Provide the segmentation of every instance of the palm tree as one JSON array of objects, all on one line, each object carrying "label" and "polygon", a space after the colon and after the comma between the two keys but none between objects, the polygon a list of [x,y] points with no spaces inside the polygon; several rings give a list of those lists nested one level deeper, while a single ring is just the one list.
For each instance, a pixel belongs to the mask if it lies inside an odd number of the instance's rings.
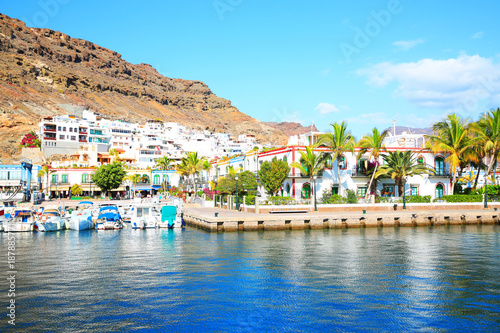
[{"label": "palm tree", "polygon": [[500,107],[495,110],[490,110],[489,112],[485,112],[481,119],[477,123],[471,124],[471,130],[477,137],[477,141],[480,147],[482,147],[486,161],[486,175],[489,175],[496,166],[500,151]]},{"label": "palm tree", "polygon": [[109,154],[113,161],[116,160],[120,160],[119,156],[119,152],[114,148],[113,148],[109,150]]},{"label": "palm tree", "polygon": [[322,134],[319,141],[317,145],[323,146],[329,148],[332,160],[336,160],[337,164],[337,171],[339,186],[339,194],[342,194],[342,184],[340,174],[340,164],[342,156],[345,152],[354,152],[355,144],[355,140],[351,133],[347,129],[347,123],[343,122],[339,124],[335,122],[336,123],[331,124],[334,132]]},{"label": "palm tree", "polygon": [[39,171],[37,177],[42,177],[46,176],[46,181],[47,185],[46,187],[47,193],[47,197],[49,194],[49,175],[52,174],[56,172],[55,170],[50,170],[50,169],[48,165],[44,165]]},{"label": "palm tree", "polygon": [[133,184],[134,190],[134,195],[135,197],[136,188],[136,184],[142,181],[142,176],[139,174],[132,174],[125,177],[124,180],[128,180]]},{"label": "palm tree", "polygon": [[375,161],[375,167],[371,178],[369,184],[367,194],[367,198],[369,197],[372,184],[374,180],[378,165],[378,160],[381,155],[381,153],[386,151],[385,146],[383,143],[384,139],[389,135],[389,131],[387,129],[380,133],[377,128],[373,128],[372,135],[368,134],[362,137],[362,138],[357,144],[361,149],[358,155],[358,159],[364,154],[369,151],[370,153],[369,158],[373,158]]},{"label": "palm tree", "polygon": [[[156,159],[156,163],[155,168],[165,171],[171,169],[173,166],[173,160],[167,157],[167,156],[163,156],[160,158]],[[161,183],[161,184],[163,192],[165,192],[167,184],[164,182]]]},{"label": "palm tree", "polygon": [[375,176],[375,177],[384,176],[389,176],[393,179],[395,179],[395,183],[398,188],[398,194],[401,196],[404,190],[404,186],[406,182],[406,178],[408,177],[426,174],[432,174],[436,172],[433,169],[417,162],[415,152],[408,150],[404,152],[398,151],[388,153],[388,155],[384,155],[385,164],[380,166]]},{"label": "palm tree", "polygon": [[[293,168],[295,167],[299,169],[303,175],[309,177],[310,183],[313,184],[314,176],[321,174],[324,169],[325,164],[328,154],[323,152],[315,153],[313,147],[306,147],[306,152],[300,151],[298,152],[301,154],[300,163],[296,162],[293,162],[289,165]],[[316,195],[316,188],[314,188],[314,195]]]},{"label": "palm tree", "polygon": [[186,176],[188,179],[191,175],[194,190],[196,191],[194,175],[199,173],[203,169],[203,165],[206,160],[204,157],[199,158],[197,152],[189,152],[186,156],[182,158],[178,171],[182,176]]},{"label": "palm tree", "polygon": [[429,142],[431,150],[435,153],[439,153],[450,154],[445,160],[450,164],[450,170],[452,174],[452,184],[451,193],[453,193],[457,177],[456,172],[457,168],[465,161],[468,161],[473,155],[472,148],[476,139],[469,135],[468,120],[462,120],[457,114],[450,114],[444,120],[433,125],[433,129],[436,135],[429,136]]}]

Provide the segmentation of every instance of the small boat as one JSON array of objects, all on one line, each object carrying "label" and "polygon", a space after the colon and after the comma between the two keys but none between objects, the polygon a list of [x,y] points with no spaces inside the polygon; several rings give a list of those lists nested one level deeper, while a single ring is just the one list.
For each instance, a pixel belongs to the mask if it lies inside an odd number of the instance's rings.
[{"label": "small boat", "polygon": [[35,218],[32,211],[27,209],[16,209],[13,213],[11,219],[4,223],[4,232],[33,232],[35,223]]},{"label": "small boat", "polygon": [[132,211],[131,209],[132,214],[130,219],[132,228],[135,229],[156,228],[160,219],[160,215],[155,212],[154,207],[150,204],[144,203],[140,203],[135,205]]},{"label": "small boat", "polygon": [[68,228],[74,230],[85,230],[94,229],[94,223],[92,218],[93,210],[93,203],[89,201],[82,201],[77,205],[76,209],[72,211],[69,217]]},{"label": "small boat", "polygon": [[58,231],[66,229],[66,219],[62,215],[57,206],[47,206],[43,211],[36,222],[39,231],[47,232],[50,231]]},{"label": "small boat", "polygon": [[108,206],[103,206],[99,209],[99,213],[97,219],[96,226],[95,228],[99,230],[104,230],[123,229],[123,223],[122,218],[118,209],[118,207],[110,205],[106,205]]},{"label": "small boat", "polygon": [[5,216],[5,209],[4,207],[0,207],[0,232],[3,232],[4,230],[4,223],[7,223],[8,220],[7,219]]},{"label": "small boat", "polygon": [[184,222],[182,218],[182,215],[176,206],[172,205],[166,205],[161,207],[161,222],[158,224],[160,228],[180,228],[184,226]]}]

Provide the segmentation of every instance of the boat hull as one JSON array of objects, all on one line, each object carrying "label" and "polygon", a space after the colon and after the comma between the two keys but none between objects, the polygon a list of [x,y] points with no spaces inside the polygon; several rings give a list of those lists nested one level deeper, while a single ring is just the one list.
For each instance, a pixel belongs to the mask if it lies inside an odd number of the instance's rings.
[{"label": "boat hull", "polygon": [[34,229],[34,223],[32,222],[9,222],[4,224],[4,231],[7,232],[32,232]]}]

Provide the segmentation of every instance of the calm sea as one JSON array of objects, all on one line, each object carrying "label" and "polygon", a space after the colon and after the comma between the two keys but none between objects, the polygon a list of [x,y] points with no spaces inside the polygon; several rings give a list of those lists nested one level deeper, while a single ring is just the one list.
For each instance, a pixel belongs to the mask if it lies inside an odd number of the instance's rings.
[{"label": "calm sea", "polygon": [[246,232],[242,233],[210,234],[196,229],[175,230],[67,231],[51,233],[15,233],[16,307],[15,328],[8,324],[8,291],[7,234],[0,234],[2,280],[0,284],[2,305],[0,331],[33,332],[107,332],[112,331],[231,332],[408,331],[475,331],[500,332],[500,226],[454,226],[450,227]]}]

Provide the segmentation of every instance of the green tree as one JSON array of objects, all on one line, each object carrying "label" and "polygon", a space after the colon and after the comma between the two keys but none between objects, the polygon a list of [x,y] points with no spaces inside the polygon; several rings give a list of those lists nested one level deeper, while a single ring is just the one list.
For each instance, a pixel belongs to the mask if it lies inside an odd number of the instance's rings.
[{"label": "green tree", "polygon": [[[164,171],[169,170],[173,168],[173,160],[167,157],[167,156],[163,156],[160,158],[156,159],[156,163],[155,168]],[[167,188],[167,184],[164,180],[161,184],[162,191],[165,192],[166,192]]]},{"label": "green tree", "polygon": [[358,146],[361,148],[358,154],[358,159],[367,152],[370,152],[369,157],[374,159],[375,163],[375,167],[368,186],[367,197],[369,196],[371,191],[372,185],[374,181],[376,172],[377,170],[379,157],[381,156],[381,153],[386,151],[385,146],[383,143],[384,139],[388,136],[389,132],[386,130],[380,133],[377,128],[373,128],[372,133],[364,136],[362,138],[358,143]]},{"label": "green tree", "polygon": [[49,193],[49,175],[55,173],[55,170],[50,170],[49,166],[45,165],[39,170],[37,177],[46,177],[46,185],[47,197]]},{"label": "green tree", "polygon": [[[299,152],[301,155],[300,162],[302,163],[292,162],[290,166],[298,168],[304,176],[309,177],[310,183],[313,184],[314,176],[321,175],[324,169],[326,161],[328,154],[323,152],[315,153],[313,147],[306,147],[306,152],[300,151]],[[314,188],[314,195],[316,195],[316,188]]]},{"label": "green tree", "polygon": [[200,158],[196,152],[189,152],[186,156],[182,158],[180,163],[177,168],[177,171],[181,176],[192,179],[193,188],[196,193],[196,188],[194,176],[203,170],[206,159],[203,157]]},{"label": "green tree", "polygon": [[136,184],[140,182],[141,182],[142,178],[143,177],[139,174],[130,174],[126,176],[125,175],[124,180],[130,181],[133,185],[134,190],[134,194],[135,196],[136,188]]},{"label": "green tree", "polygon": [[321,135],[318,144],[325,147],[329,148],[332,160],[336,160],[337,164],[337,171],[339,186],[339,194],[342,195],[342,183],[340,173],[340,165],[341,159],[343,154],[347,152],[354,152],[355,144],[355,140],[351,133],[347,129],[347,123],[343,121],[341,124],[335,123],[331,124],[333,132]]},{"label": "green tree", "polygon": [[455,114],[450,114],[444,120],[433,125],[433,129],[436,135],[429,136],[429,142],[431,150],[435,153],[442,153],[450,155],[444,160],[449,163],[452,175],[452,184],[451,193],[454,193],[454,188],[457,177],[457,168],[466,161],[474,156],[473,147],[476,140],[475,138],[471,137],[468,125],[468,120],[463,120]]},{"label": "green tree", "polygon": [[80,184],[74,184],[71,188],[71,194],[75,196],[80,196],[83,191],[82,186],[81,188]]},{"label": "green tree", "polygon": [[123,164],[117,161],[112,162],[114,163],[106,164],[101,166],[93,173],[91,177],[93,182],[107,195],[107,192],[117,188],[121,185],[126,174],[126,172],[123,167]]},{"label": "green tree", "polygon": [[477,136],[476,140],[483,149],[486,160],[486,175],[489,175],[496,167],[500,151],[500,107],[495,110],[490,110],[489,112],[485,112],[481,118],[477,123],[471,124],[471,130]]},{"label": "green tree", "polygon": [[399,151],[391,152],[384,156],[385,164],[380,166],[375,176],[375,177],[388,176],[395,180],[395,183],[398,188],[398,194],[400,197],[403,193],[404,187],[406,183],[406,178],[408,177],[426,174],[433,174],[435,171],[423,164],[419,164],[416,159],[416,155],[413,151],[407,150],[404,152]]},{"label": "green tree", "polygon": [[[245,171],[235,175],[228,175],[219,179],[217,186],[217,191],[224,194],[236,194],[240,196],[246,193],[251,194],[255,194],[258,184],[256,177],[251,171]],[[234,179],[237,175],[239,180]],[[238,189],[238,193],[236,193],[236,188]]]},{"label": "green tree", "polygon": [[287,177],[290,171],[290,167],[287,162],[277,159],[275,156],[270,162],[266,161],[260,166],[259,175],[260,180],[262,184],[266,190],[271,196],[275,196],[280,189],[284,181]]}]

